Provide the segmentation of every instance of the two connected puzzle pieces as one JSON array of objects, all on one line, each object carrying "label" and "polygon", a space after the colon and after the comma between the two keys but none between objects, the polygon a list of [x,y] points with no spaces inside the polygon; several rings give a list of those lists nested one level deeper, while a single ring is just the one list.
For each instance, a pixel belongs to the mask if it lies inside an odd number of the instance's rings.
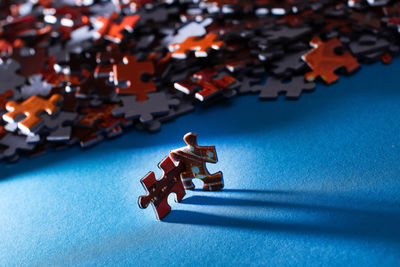
[{"label": "two connected puzzle pieces", "polygon": [[183,138],[187,146],[173,150],[169,153],[169,157],[164,158],[159,164],[159,168],[163,170],[163,175],[160,180],[156,180],[154,172],[150,172],[140,180],[148,195],[138,197],[138,204],[140,208],[147,208],[151,202],[156,214],[157,219],[161,220],[170,212],[171,208],[167,201],[169,194],[175,193],[177,202],[181,201],[185,195],[185,189],[192,190],[195,188],[192,179],[200,179],[204,182],[203,190],[213,191],[220,190],[224,187],[222,172],[218,172],[214,174],[210,174],[206,167],[205,163],[217,163],[217,158],[215,146],[199,146],[197,143],[197,134],[191,132],[186,134]]}]

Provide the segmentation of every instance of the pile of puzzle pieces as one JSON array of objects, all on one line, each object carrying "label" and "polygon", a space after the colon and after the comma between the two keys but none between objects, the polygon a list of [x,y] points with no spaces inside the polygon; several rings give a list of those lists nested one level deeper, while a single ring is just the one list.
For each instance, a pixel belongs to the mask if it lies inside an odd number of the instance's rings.
[{"label": "pile of puzzle pieces", "polygon": [[214,191],[220,190],[224,187],[222,172],[218,172],[214,174],[209,173],[205,165],[207,163],[217,163],[217,154],[214,146],[199,146],[197,142],[197,134],[191,132],[186,134],[183,139],[188,146],[176,149],[170,152],[168,157],[164,158],[158,166],[163,172],[162,179],[156,180],[154,172],[150,172],[140,180],[148,195],[138,197],[138,204],[140,208],[147,208],[150,202],[154,209],[157,219],[161,220],[170,212],[171,208],[168,203],[168,196],[172,193],[176,193],[176,201],[180,202],[186,194],[185,190],[193,190],[195,186],[192,181],[194,179],[199,179],[203,181],[203,190]]},{"label": "pile of puzzle pieces", "polygon": [[314,90],[316,81],[330,84],[338,80],[338,74],[351,74],[363,64],[379,61],[389,64],[400,50],[400,3],[388,0],[351,0],[345,1],[323,0],[258,0],[254,1],[238,0],[115,0],[111,1],[99,0],[3,0],[0,4],[0,158],[14,162],[21,154],[36,155],[52,149],[59,149],[78,144],[82,147],[88,147],[108,138],[119,135],[129,128],[153,132],[158,131],[163,123],[194,110],[198,105],[219,103],[225,99],[244,94],[258,94],[260,99],[276,99],[281,93],[289,99],[298,99],[302,93]]}]

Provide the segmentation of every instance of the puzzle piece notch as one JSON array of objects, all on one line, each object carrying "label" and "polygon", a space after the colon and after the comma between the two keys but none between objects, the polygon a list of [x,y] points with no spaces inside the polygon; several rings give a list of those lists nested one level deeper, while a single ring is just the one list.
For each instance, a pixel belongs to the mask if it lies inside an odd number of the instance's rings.
[{"label": "puzzle piece notch", "polygon": [[340,68],[345,67],[348,73],[350,73],[357,69],[360,66],[356,59],[347,51],[346,51],[339,55],[335,53],[335,49],[341,47],[342,43],[336,38],[331,39],[325,42],[323,42],[319,37],[315,37],[311,40],[310,44],[313,48],[309,52],[302,56],[302,58],[312,70],[312,71],[305,74],[305,79],[308,81],[314,81],[318,77],[320,77],[328,84],[332,83],[338,80],[338,76],[334,72]]},{"label": "puzzle piece notch", "polygon": [[21,131],[23,133],[27,135],[32,135],[32,133],[38,130],[43,124],[43,120],[40,116],[41,112],[45,112],[49,115],[51,115],[58,110],[57,104],[63,100],[62,96],[58,94],[54,94],[48,99],[44,99],[37,96],[33,96],[26,100],[21,103],[18,103],[14,101],[10,101],[6,103],[6,108],[8,112],[2,116],[5,121],[11,123],[18,123],[18,127]]},{"label": "puzzle piece notch", "polygon": [[122,62],[113,65],[114,81],[120,83],[126,80],[127,84],[126,88],[118,87],[116,91],[119,94],[137,95],[136,101],[143,101],[147,100],[146,92],[147,93],[156,91],[156,87],[153,81],[149,79],[148,81],[143,81],[143,75],[146,74],[150,75],[154,74],[154,64],[150,61],[137,61],[136,56],[127,56],[123,59],[126,63]]},{"label": "puzzle piece notch", "polygon": [[185,135],[183,139],[188,146],[180,148],[171,151],[170,156],[174,161],[181,162],[184,166],[184,170],[181,174],[181,178],[185,189],[191,190],[195,187],[192,180],[196,178],[202,180],[204,184],[203,189],[213,191],[220,190],[224,187],[223,181],[222,172],[218,172],[214,174],[210,174],[206,168],[205,163],[217,163],[217,156],[215,146],[199,146],[197,143],[197,134],[190,132]]},{"label": "puzzle piece notch", "polygon": [[187,52],[194,51],[196,57],[207,57],[210,49],[218,50],[224,45],[224,41],[216,41],[218,34],[214,33],[209,33],[202,37],[193,36],[187,38],[182,42],[169,45],[169,49],[173,58],[179,59],[183,59],[187,58]]},{"label": "puzzle piece notch", "polygon": [[273,77],[268,78],[264,85],[259,85],[252,87],[252,92],[260,92],[259,97],[262,100],[273,100],[278,98],[279,94],[285,94],[287,99],[295,100],[299,98],[301,94],[305,91],[313,91],[315,88],[315,83],[311,82],[305,82],[303,76],[296,76],[287,81],[283,80]]},{"label": "puzzle piece notch", "polygon": [[176,201],[179,202],[182,200],[186,193],[184,188],[180,179],[180,175],[183,170],[183,164],[179,162],[177,166],[170,157],[166,157],[157,165],[163,172],[163,176],[157,181],[154,172],[150,172],[144,177],[141,180],[142,186],[146,189],[147,195],[141,196],[138,199],[138,203],[139,207],[143,209],[147,208],[150,203],[152,204],[158,220],[161,220],[170,212],[171,208],[168,202],[168,196],[172,193],[176,193]]}]

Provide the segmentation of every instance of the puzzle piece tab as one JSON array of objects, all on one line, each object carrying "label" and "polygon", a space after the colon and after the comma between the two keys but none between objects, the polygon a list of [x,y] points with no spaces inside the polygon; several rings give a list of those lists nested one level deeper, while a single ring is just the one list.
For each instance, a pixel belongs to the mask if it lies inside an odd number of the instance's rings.
[{"label": "puzzle piece tab", "polygon": [[206,168],[205,163],[217,163],[217,158],[215,146],[199,146],[197,143],[197,134],[191,132],[186,134],[183,138],[187,145],[187,146],[170,151],[170,157],[174,160],[183,163],[184,167],[184,170],[181,175],[181,178],[185,188],[191,190],[195,187],[191,180],[195,178],[200,179],[204,182],[203,190],[209,190],[211,191],[220,190],[224,187],[223,181],[222,172],[218,172],[214,174],[210,174]]},{"label": "puzzle piece tab", "polygon": [[48,100],[37,96],[33,96],[26,100],[21,103],[18,103],[14,101],[7,102],[6,107],[8,112],[2,116],[4,120],[10,123],[14,123],[18,122],[18,127],[24,134],[29,135],[40,127],[44,120],[40,116],[41,112],[45,112],[50,115],[59,109],[57,105],[62,100],[62,96],[58,94],[53,94]]},{"label": "puzzle piece tab", "polygon": [[159,164],[159,168],[163,170],[163,175],[160,180],[156,180],[154,172],[149,172],[145,177],[141,179],[141,183],[146,190],[148,195],[138,197],[138,203],[139,207],[143,209],[147,208],[151,202],[157,217],[157,219],[161,220],[170,212],[171,208],[167,201],[169,194],[174,193],[176,194],[176,201],[180,202],[186,194],[180,178],[180,175],[183,170],[183,164],[179,162],[177,166],[169,157],[165,157]]},{"label": "puzzle piece tab", "polygon": [[302,56],[302,58],[312,70],[304,76],[307,81],[313,81],[319,76],[327,83],[329,84],[338,80],[338,77],[335,73],[336,70],[340,68],[345,67],[349,73],[355,70],[360,66],[356,59],[347,51],[340,54],[335,53],[335,49],[341,47],[342,43],[336,38],[331,39],[325,42],[323,42],[319,37],[315,37],[311,40],[310,45],[314,48],[306,54]]}]

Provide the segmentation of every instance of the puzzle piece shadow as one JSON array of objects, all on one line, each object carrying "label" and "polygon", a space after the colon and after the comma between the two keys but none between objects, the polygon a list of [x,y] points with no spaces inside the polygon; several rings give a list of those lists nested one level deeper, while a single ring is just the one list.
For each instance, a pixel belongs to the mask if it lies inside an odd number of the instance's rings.
[{"label": "puzzle piece shadow", "polygon": [[[289,221],[269,219],[267,214],[261,218],[248,218],[248,216],[237,217],[187,210],[173,210],[162,222],[171,223],[241,229],[260,232],[285,232],[289,234],[323,236],[382,241],[395,244],[400,244],[400,209],[397,203],[387,203],[380,208],[378,204],[364,200],[344,200],[338,201],[332,198],[319,194],[295,192],[286,192],[292,196],[300,196],[295,198],[290,197],[291,201],[285,201],[289,197],[285,195],[279,200],[259,200],[259,192],[255,193],[251,190],[239,190],[245,194],[246,198],[210,196],[194,196],[184,199],[181,203],[188,205],[219,206],[228,209],[235,207],[248,209],[252,207],[256,210],[254,214],[259,215],[263,208],[275,209],[288,215]],[[304,222],[304,218],[296,220],[296,216],[296,212],[310,213],[324,219],[317,219],[311,222]],[[304,194],[311,195],[305,203]],[[265,191],[265,196],[271,195],[269,191]],[[324,204],[315,203],[329,203],[329,206]],[[231,212],[224,212],[225,215]]]}]

